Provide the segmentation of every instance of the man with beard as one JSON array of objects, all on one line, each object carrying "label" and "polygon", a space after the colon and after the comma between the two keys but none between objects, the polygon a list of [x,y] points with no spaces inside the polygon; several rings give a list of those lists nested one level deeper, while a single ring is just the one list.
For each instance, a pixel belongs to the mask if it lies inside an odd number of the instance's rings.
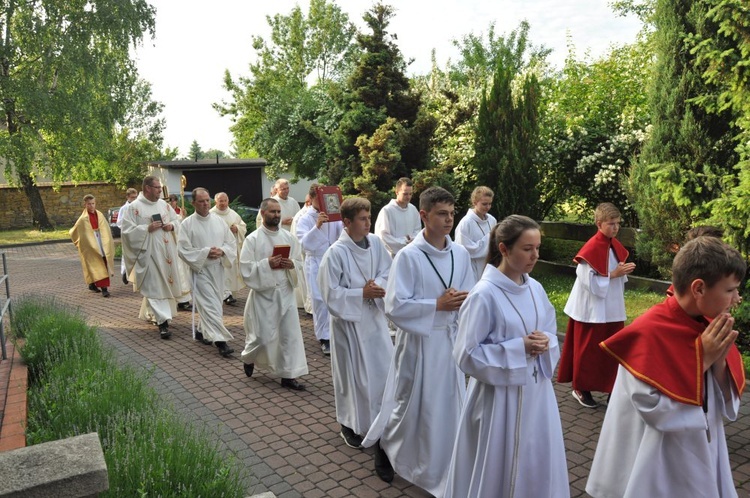
[{"label": "man with beard", "polygon": [[244,281],[250,290],[245,307],[244,322],[246,341],[242,356],[245,374],[250,378],[256,365],[282,378],[280,386],[302,392],[306,387],[297,381],[297,377],[307,374],[308,370],[294,293],[302,263],[300,243],[287,231],[279,228],[281,220],[281,207],[276,199],[268,198],[261,202],[262,224],[245,239],[240,258],[241,271]]}]

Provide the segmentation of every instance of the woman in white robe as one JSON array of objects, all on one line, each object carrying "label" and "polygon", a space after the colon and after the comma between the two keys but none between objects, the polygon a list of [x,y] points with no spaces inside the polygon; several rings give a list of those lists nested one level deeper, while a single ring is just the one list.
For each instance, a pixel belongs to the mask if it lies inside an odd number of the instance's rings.
[{"label": "woman in white robe", "polygon": [[458,498],[481,497],[505,498],[516,497],[569,498],[569,483],[560,417],[551,379],[560,354],[556,333],[555,311],[542,286],[528,275],[536,263],[541,238],[538,224],[527,217],[512,215],[493,228],[490,244],[488,263],[480,281],[475,286],[461,308],[454,356],[461,370],[471,376],[448,473],[445,496]]},{"label": "woman in white robe", "polygon": [[471,195],[472,208],[468,210],[466,216],[458,223],[455,234],[455,242],[465,247],[471,257],[471,262],[477,283],[482,276],[488,253],[490,233],[493,227],[497,224],[497,220],[489,213],[494,195],[492,190],[484,186],[480,186],[475,188]]}]

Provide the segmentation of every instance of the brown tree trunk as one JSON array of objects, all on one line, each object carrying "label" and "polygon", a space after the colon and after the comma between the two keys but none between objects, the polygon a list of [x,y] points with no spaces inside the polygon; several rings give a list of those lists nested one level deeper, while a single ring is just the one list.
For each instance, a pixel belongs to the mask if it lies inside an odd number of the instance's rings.
[{"label": "brown tree trunk", "polygon": [[29,201],[32,212],[33,221],[33,225],[40,230],[52,230],[54,227],[48,217],[38,188],[34,183],[33,179],[27,172],[21,172],[19,175],[19,179],[22,185],[22,187]]}]

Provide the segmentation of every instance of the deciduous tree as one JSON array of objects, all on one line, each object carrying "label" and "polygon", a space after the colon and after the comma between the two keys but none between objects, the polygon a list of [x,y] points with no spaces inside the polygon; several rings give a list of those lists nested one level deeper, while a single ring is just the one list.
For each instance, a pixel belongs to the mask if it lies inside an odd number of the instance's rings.
[{"label": "deciduous tree", "polygon": [[6,176],[18,182],[30,200],[35,225],[43,229],[51,227],[35,182],[36,175],[45,174],[57,179],[68,178],[71,171],[82,164],[89,164],[101,157],[102,150],[110,150],[116,125],[123,119],[131,102],[131,92],[137,81],[135,67],[130,57],[131,50],[147,32],[153,33],[155,10],[144,0],[70,2],[66,0],[0,1],[0,105],[4,122],[0,134],[0,154],[5,160]]}]

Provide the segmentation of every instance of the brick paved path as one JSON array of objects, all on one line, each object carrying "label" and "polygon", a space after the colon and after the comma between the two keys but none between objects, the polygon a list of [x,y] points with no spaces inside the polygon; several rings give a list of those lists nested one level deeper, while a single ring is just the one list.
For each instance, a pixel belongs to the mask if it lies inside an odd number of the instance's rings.
[{"label": "brick paved path", "polygon": [[[68,243],[7,249],[12,294],[18,296],[25,293],[54,294],[62,301],[83,310],[92,324],[98,325],[104,340],[115,348],[122,360],[154,369],[153,385],[190,419],[204,422],[233,454],[251,470],[253,476],[248,489],[249,494],[271,491],[279,497],[425,497],[426,493],[398,477],[389,486],[374,474],[371,450],[349,449],[338,435],[328,358],[322,355],[312,332],[312,320],[302,312],[301,319],[310,374],[300,379],[307,385],[308,392],[299,393],[281,389],[278,379],[256,370],[252,380],[245,377],[239,355],[244,343],[242,316],[247,290],[240,292],[236,306],[225,308],[226,325],[236,338],[229,343],[237,352],[230,358],[222,358],[214,347],[197,343],[191,340],[190,313],[179,313],[170,328],[174,334],[169,342],[159,339],[156,327],[137,320],[141,297],[117,278],[111,287],[112,298],[106,299],[87,290],[74,246]],[[568,385],[556,385],[556,389],[565,437],[572,497],[587,496],[583,491],[605,409],[586,410],[571,398]],[[740,419],[726,427],[735,480],[740,496],[750,496],[750,394],[745,393]]]}]

